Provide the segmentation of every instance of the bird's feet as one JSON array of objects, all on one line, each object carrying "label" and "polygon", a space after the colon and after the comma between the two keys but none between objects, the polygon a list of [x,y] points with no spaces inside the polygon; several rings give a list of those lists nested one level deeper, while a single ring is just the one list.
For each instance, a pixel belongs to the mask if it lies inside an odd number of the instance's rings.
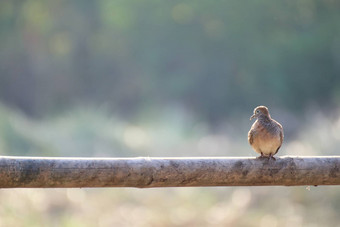
[{"label": "bird's feet", "polygon": [[261,155],[257,157],[257,159],[261,159],[266,158],[261,151]]},{"label": "bird's feet", "polygon": [[270,156],[265,156],[261,151],[261,155],[257,157],[257,159],[261,159],[265,158],[269,160],[273,159],[275,162],[276,158],[271,154],[268,155]]},{"label": "bird's feet", "polygon": [[271,153],[268,158],[269,160],[272,159],[275,161],[276,161],[276,159]]}]

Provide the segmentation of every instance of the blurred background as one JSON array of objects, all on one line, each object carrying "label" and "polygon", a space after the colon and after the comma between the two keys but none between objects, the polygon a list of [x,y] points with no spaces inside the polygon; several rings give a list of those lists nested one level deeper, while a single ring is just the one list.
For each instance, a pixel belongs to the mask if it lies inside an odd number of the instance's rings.
[{"label": "blurred background", "polygon": [[[278,155],[339,155],[340,132],[340,2],[334,0],[260,1],[156,1],[152,0],[44,1],[40,0],[18,1],[2,0],[0,6],[0,155],[47,156],[114,157],[156,156],[160,157],[187,156],[257,156],[247,143],[247,133],[252,123],[248,119],[257,105],[269,106],[272,117],[283,124],[285,131],[285,142]],[[340,194],[337,187],[221,187],[217,188],[109,189],[9,189],[0,191],[0,226],[272,226],[339,226]]]}]

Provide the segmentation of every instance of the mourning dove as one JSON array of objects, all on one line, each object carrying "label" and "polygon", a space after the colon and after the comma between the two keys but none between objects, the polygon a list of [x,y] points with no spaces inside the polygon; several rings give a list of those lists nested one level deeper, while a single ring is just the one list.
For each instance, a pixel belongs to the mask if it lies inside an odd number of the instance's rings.
[{"label": "mourning dove", "polygon": [[267,107],[263,106],[259,106],[254,109],[254,114],[249,119],[257,118],[253,125],[248,133],[248,140],[253,149],[258,153],[261,154],[260,158],[265,157],[276,159],[273,156],[277,153],[281,146],[284,138],[283,128],[280,123],[271,118]]}]

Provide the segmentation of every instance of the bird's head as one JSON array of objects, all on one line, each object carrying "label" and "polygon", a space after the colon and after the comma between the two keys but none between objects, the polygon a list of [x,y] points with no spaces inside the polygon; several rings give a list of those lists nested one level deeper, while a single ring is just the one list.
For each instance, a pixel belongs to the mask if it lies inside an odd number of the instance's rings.
[{"label": "bird's head", "polygon": [[262,116],[265,116],[270,118],[270,115],[267,107],[265,106],[259,106],[254,109],[254,113],[250,118],[251,121],[254,118],[258,118]]}]

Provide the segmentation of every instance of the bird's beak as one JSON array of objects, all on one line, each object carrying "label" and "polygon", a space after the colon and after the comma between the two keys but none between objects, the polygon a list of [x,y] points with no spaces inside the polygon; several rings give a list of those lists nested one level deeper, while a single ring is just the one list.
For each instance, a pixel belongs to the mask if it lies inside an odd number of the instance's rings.
[{"label": "bird's beak", "polygon": [[251,120],[256,117],[254,113],[250,118],[250,120]]}]

